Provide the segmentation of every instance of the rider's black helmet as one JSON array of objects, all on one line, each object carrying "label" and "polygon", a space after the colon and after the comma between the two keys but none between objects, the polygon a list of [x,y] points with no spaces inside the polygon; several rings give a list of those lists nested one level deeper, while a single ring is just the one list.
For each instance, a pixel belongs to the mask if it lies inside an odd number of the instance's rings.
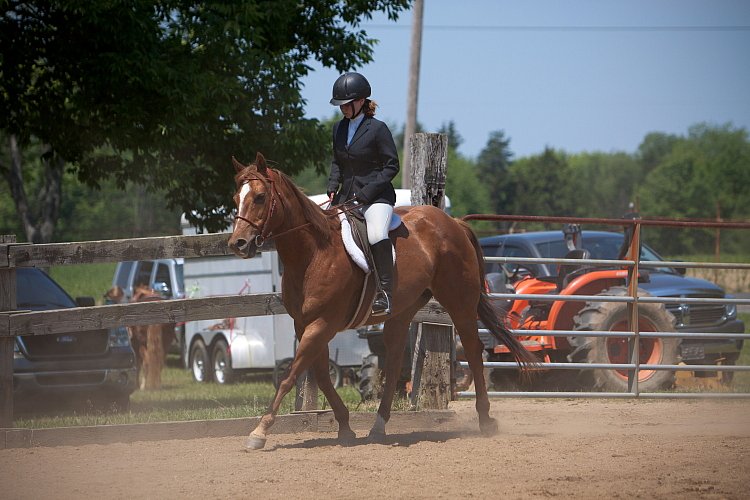
[{"label": "rider's black helmet", "polygon": [[363,75],[355,72],[350,72],[342,75],[336,80],[333,86],[332,97],[329,103],[337,107],[358,99],[371,97],[371,88],[369,83]]}]

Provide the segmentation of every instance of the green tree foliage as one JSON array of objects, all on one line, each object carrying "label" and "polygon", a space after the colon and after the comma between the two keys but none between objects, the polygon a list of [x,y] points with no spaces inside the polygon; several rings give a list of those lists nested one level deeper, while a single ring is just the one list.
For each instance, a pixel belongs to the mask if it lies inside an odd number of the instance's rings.
[{"label": "green tree foliage", "polygon": [[635,203],[634,197],[635,189],[643,179],[641,164],[631,155],[623,152],[609,153],[594,152],[569,155],[567,159],[570,169],[570,175],[567,180],[569,184],[569,192],[574,194],[570,215],[581,217],[618,218],[633,210]]},{"label": "green tree foliage", "polygon": [[446,183],[446,193],[450,198],[452,206],[452,216],[459,217],[469,214],[484,214],[491,213],[491,201],[488,186],[481,182],[474,162],[464,157],[449,147],[448,156]]},{"label": "green tree foliage", "polygon": [[480,180],[486,185],[490,187],[493,194],[492,199],[491,211],[497,214],[507,213],[513,204],[514,193],[510,188],[509,170],[512,160],[513,154],[510,148],[510,138],[506,138],[503,130],[491,132],[487,144],[480,153],[477,159],[477,164]]},{"label": "green tree foliage", "polygon": [[[70,163],[79,179],[94,187],[111,178],[123,189],[128,181],[164,189],[167,204],[205,219],[210,227],[221,226],[232,196],[230,155],[249,162],[258,150],[296,172],[327,155],[330,135],[317,121],[305,118],[299,80],[309,72],[307,61],[313,59],[342,71],[371,61],[374,41],[358,25],[378,10],[395,19],[409,4],[409,0],[362,0],[344,1],[314,0],[236,0],[228,2],[106,1],[55,0],[44,2],[10,1],[5,2],[0,22],[0,129],[24,148],[36,138],[56,156]],[[8,164],[0,164],[3,173],[12,171]]]},{"label": "green tree foliage", "polygon": [[[566,154],[546,147],[542,154],[518,159],[512,165],[509,171],[509,187],[513,192],[513,197],[512,213],[522,215],[571,216],[575,211],[575,203],[576,195],[572,192],[571,171]],[[553,227],[545,223],[544,227]]]},{"label": "green tree foliage", "polygon": [[[686,137],[681,137],[673,141],[671,149],[665,153],[638,190],[640,201],[641,212],[644,216],[701,219],[714,219],[719,215],[725,219],[744,220],[750,215],[750,144],[746,130],[729,125],[717,126],[699,124],[690,128]],[[715,243],[715,230],[673,231],[652,231],[660,249],[668,253],[710,253]],[[730,252],[747,251],[748,237],[742,232],[722,231],[725,249]]]}]

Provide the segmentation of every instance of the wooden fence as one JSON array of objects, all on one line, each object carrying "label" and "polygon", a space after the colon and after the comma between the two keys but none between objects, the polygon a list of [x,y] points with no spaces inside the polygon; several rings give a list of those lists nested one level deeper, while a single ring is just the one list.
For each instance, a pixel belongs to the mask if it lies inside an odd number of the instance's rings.
[{"label": "wooden fence", "polygon": [[[15,268],[20,267],[39,267],[184,257],[184,258],[228,255],[227,242],[229,234],[212,234],[206,235],[131,239],[33,245],[11,243],[7,237],[0,245],[0,347],[2,374],[0,381],[2,411],[0,427],[8,427],[12,424],[13,406],[13,345],[15,335],[44,335],[118,327],[122,325],[141,325],[239,317],[281,314],[286,312],[279,293],[223,296],[86,307],[36,312],[17,310],[15,306]],[[450,319],[438,304],[430,303],[416,315],[415,321],[450,325]]]}]

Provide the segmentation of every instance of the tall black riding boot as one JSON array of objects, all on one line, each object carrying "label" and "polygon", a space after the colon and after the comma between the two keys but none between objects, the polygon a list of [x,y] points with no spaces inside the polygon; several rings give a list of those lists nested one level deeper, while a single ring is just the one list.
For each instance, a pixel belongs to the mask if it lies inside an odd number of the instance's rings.
[{"label": "tall black riding boot", "polygon": [[372,316],[389,315],[392,309],[393,264],[392,246],[390,239],[385,239],[371,246],[376,272],[380,286],[372,306]]}]

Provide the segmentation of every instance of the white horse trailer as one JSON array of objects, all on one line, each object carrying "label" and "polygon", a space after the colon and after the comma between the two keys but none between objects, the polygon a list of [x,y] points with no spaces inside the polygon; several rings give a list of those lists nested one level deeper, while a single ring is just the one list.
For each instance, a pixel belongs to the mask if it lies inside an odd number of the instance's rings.
[{"label": "white horse trailer", "polygon": [[[237,372],[279,370],[279,366],[287,366],[295,351],[295,340],[293,320],[286,314],[268,316],[260,316],[188,322],[185,327],[185,362],[198,382],[213,380],[220,384],[231,380]],[[225,256],[184,259],[184,290],[187,297],[205,297],[224,295],[280,292],[283,268],[276,251],[264,251],[249,259],[243,259],[233,256]],[[341,384],[341,368],[359,368],[363,359],[370,351],[366,340],[359,337],[354,329],[338,333],[329,344],[330,365],[332,376],[337,383]],[[183,235],[196,234],[196,228],[189,224],[183,214],[181,223]]]}]

